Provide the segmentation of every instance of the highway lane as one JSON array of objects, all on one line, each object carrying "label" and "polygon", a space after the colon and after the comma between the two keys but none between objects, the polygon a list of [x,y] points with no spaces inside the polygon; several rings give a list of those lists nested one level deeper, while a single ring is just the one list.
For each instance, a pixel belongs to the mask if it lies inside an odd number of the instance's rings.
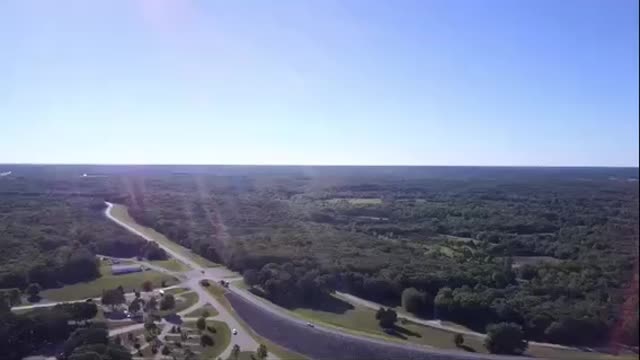
[{"label": "highway lane", "polygon": [[280,312],[274,311],[268,311],[234,292],[230,292],[225,295],[236,312],[255,331],[262,336],[278,344],[316,360],[334,359],[341,360],[358,360],[363,359],[378,360],[401,359],[430,360],[456,360],[489,359],[522,360],[522,357],[516,357],[469,353],[450,351],[411,345],[393,343],[368,337],[349,334],[335,329],[316,325],[312,328],[308,327],[304,321],[289,318]]}]

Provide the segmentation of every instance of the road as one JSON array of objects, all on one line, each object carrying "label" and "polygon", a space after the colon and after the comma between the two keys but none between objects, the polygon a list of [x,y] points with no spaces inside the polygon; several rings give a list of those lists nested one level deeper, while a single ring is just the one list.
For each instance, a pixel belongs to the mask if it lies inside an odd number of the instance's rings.
[{"label": "road", "polygon": [[[212,279],[216,281],[220,280],[215,271],[210,271],[204,268],[188,257],[168,247],[161,243],[155,242],[169,254],[193,270],[183,273],[183,277],[187,280],[181,285],[196,292],[199,297],[201,305],[208,303],[212,305],[219,313],[214,319],[226,322],[231,329],[238,329],[238,335],[232,335],[231,343],[220,356],[224,359],[229,358],[233,344],[238,344],[242,350],[254,351],[259,345],[249,334],[249,333],[213,296],[200,285],[200,281],[204,279]],[[156,241],[150,237],[118,219],[111,214],[112,204],[108,202],[105,210],[105,214],[108,218],[124,228],[148,241]],[[273,354],[269,354],[269,359],[279,359]]]},{"label": "road", "polygon": [[[483,338],[486,337],[486,334],[475,332],[471,330],[466,330],[442,324],[437,320],[429,320],[421,319],[407,314],[403,314],[399,316],[405,318],[408,320],[419,324],[466,335],[475,336]],[[356,304],[375,310],[386,306],[349,294],[340,292],[336,292],[336,294],[348,302],[355,305]],[[578,350],[578,349],[557,344],[529,341],[529,345],[535,345],[561,349],[574,350]]]}]

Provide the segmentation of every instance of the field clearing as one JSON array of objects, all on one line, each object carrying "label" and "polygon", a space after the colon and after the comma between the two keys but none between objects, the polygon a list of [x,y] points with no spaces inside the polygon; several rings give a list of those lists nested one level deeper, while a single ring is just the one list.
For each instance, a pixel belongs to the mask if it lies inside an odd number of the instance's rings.
[{"label": "field clearing", "polygon": [[177,260],[172,258],[173,259],[163,260],[156,260],[149,262],[153,265],[155,265],[166,269],[171,271],[180,272],[189,270],[183,263]]},{"label": "field clearing", "polygon": [[201,266],[206,267],[215,267],[219,265],[193,252],[189,249],[178,244],[170,240],[162,234],[150,228],[140,225],[134,220],[130,216],[127,209],[124,205],[117,204],[113,204],[111,211],[112,216],[123,222],[157,242],[191,259]]},{"label": "field clearing", "polygon": [[171,289],[165,290],[165,294],[171,294],[176,295],[182,293],[188,292],[191,291],[187,288],[175,288]]},{"label": "field clearing", "polygon": [[[207,330],[204,331],[214,339],[214,346],[201,347],[199,344],[197,347],[191,347],[193,351],[201,351],[199,358],[204,359],[214,359],[218,356],[229,346],[231,338],[231,331],[226,323],[224,322],[213,320],[207,320],[206,322],[207,326],[211,326],[215,328],[217,332],[212,333]],[[188,323],[182,328],[188,328],[192,330],[197,331],[195,327],[195,323]]]},{"label": "field clearing", "polygon": [[[391,340],[435,347],[445,349],[476,352],[481,353],[487,353],[483,338],[471,335],[464,335],[464,343],[462,348],[457,348],[453,341],[455,332],[426,326],[409,321],[398,321],[395,335],[386,334],[379,326],[373,310],[359,305],[352,305],[353,308],[340,313],[327,311],[300,308],[290,311],[297,316],[306,320],[330,325]],[[536,357],[566,360],[621,360],[631,359],[627,356],[615,356],[599,353],[560,349],[534,345],[530,345],[525,355]],[[403,315],[399,313],[399,318]]]},{"label": "field clearing", "polygon": [[466,243],[470,243],[479,244],[480,242],[481,241],[471,238],[454,236],[452,235],[442,235],[446,241],[447,240],[457,242]]},{"label": "field clearing", "polygon": [[513,267],[516,268],[527,264],[534,265],[540,263],[546,263],[557,264],[562,262],[562,260],[553,257],[547,256],[514,256],[510,258],[512,258],[513,262]]},{"label": "field clearing", "polygon": [[140,289],[143,282],[148,281],[152,283],[154,288],[160,288],[163,282],[168,286],[176,284],[178,280],[173,277],[165,274],[153,271],[146,271],[142,272],[119,275],[104,275],[99,278],[89,282],[78,283],[65,286],[61,288],[44,290],[40,293],[41,297],[54,301],[65,301],[99,297],[102,295],[102,291],[106,289],[110,289],[122,286],[126,292],[131,292]]},{"label": "field clearing", "polygon": [[382,204],[382,198],[332,198],[325,201],[331,204],[338,204],[344,202],[348,203],[350,205],[359,206],[378,205]]},{"label": "field clearing", "polygon": [[201,317],[204,311],[207,311],[209,314],[209,316],[213,317],[219,314],[217,310],[211,305],[209,304],[205,304],[204,306],[197,309],[192,312],[185,315],[185,317]]}]

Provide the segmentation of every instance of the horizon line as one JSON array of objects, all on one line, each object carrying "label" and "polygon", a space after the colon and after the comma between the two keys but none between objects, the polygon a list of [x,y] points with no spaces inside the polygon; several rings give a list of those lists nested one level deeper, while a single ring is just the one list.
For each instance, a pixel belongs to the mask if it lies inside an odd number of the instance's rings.
[{"label": "horizon line", "polygon": [[453,165],[399,164],[247,164],[226,164],[204,163],[62,163],[14,162],[0,162],[0,166],[4,165],[13,166],[88,166],[238,166],[283,167],[452,167],[477,167],[522,168],[601,168],[624,169],[640,169],[639,165],[490,165]]}]

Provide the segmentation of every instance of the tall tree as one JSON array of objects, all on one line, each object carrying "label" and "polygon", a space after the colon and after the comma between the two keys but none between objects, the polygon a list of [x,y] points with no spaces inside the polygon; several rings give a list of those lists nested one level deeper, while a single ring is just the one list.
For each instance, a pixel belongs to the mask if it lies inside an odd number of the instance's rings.
[{"label": "tall tree", "polygon": [[29,300],[31,301],[35,301],[39,300],[39,295],[41,288],[39,284],[37,283],[33,283],[29,284],[25,291],[29,296]]},{"label": "tall tree", "polygon": [[518,355],[523,353],[527,349],[528,343],[524,338],[524,334],[521,327],[519,325],[512,323],[501,323],[497,324],[492,324],[487,327],[487,336],[485,340],[485,346],[489,352],[496,354],[511,354]]},{"label": "tall tree", "polygon": [[239,359],[240,349],[239,345],[235,344],[234,344],[231,351],[231,357],[235,360]]},{"label": "tall tree", "polygon": [[260,344],[256,352],[256,354],[258,358],[263,360],[267,358],[268,357],[268,353],[266,345],[262,344]]}]

